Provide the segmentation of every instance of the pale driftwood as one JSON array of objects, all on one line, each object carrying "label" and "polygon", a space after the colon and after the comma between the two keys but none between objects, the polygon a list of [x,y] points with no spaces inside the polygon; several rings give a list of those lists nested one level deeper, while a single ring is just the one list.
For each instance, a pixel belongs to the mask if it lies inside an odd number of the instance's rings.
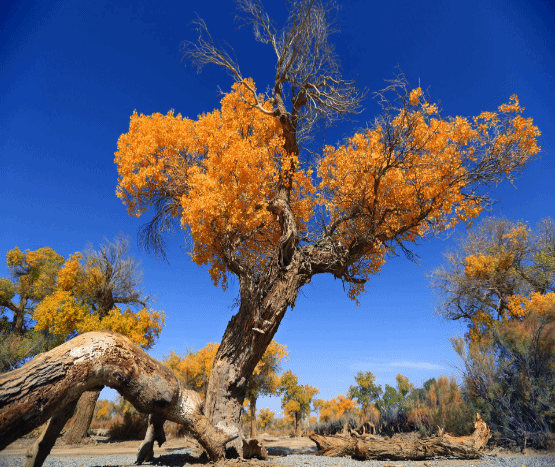
[{"label": "pale driftwood", "polygon": [[211,460],[221,460],[224,456],[225,444],[235,438],[214,427],[203,414],[203,400],[196,392],[185,389],[170,369],[148,355],[124,336],[111,332],[91,332],[79,336],[46,353],[37,356],[23,367],[0,375],[0,450],[42,424],[60,410],[78,399],[83,392],[102,385],[114,388],[140,412],[147,414],[158,413],[165,419],[185,425],[207,452]]},{"label": "pale driftwood", "polygon": [[437,436],[406,442],[400,440],[382,439],[374,436],[368,437],[359,436],[355,433],[351,433],[351,437],[333,436],[323,436],[314,433],[309,436],[317,445],[320,450],[317,454],[329,456],[351,456],[358,459],[393,460],[422,460],[439,457],[454,457],[462,459],[476,459],[482,456],[486,445],[491,436],[490,430],[478,414],[474,424],[475,430],[471,436],[454,437],[441,430]]}]

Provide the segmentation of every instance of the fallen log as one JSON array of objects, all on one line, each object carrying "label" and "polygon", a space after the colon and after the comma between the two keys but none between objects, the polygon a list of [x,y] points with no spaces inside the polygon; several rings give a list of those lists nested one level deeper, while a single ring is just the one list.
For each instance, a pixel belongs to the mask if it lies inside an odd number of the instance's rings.
[{"label": "fallen log", "polygon": [[370,459],[379,460],[422,460],[440,457],[455,457],[461,459],[476,459],[482,456],[486,445],[491,436],[491,432],[478,413],[474,426],[475,430],[472,435],[459,437],[452,436],[440,430],[436,436],[406,442],[399,440],[386,439],[375,436],[361,436],[353,431],[350,437],[338,436],[324,436],[312,433],[309,437],[317,444],[319,450],[318,455],[333,456],[350,456],[357,459],[366,460]]},{"label": "fallen log", "polygon": [[[161,418],[185,425],[202,446],[213,461],[224,459],[225,444],[236,438],[213,426],[203,414],[203,400],[196,392],[185,389],[170,369],[148,355],[124,336],[113,332],[91,332],[79,336],[50,351],[39,355],[21,368],[0,375],[0,450],[47,421],[55,414],[78,399],[83,392],[104,385],[115,389],[130,402],[139,412],[147,414],[159,414]],[[157,425],[153,425],[152,442],[160,438]]]}]

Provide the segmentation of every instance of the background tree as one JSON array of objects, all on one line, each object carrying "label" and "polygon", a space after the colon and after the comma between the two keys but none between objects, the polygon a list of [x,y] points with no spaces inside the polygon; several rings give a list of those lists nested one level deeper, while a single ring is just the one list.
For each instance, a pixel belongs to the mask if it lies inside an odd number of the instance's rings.
[{"label": "background tree", "polygon": [[[254,370],[249,382],[247,390],[247,399],[249,403],[249,410],[250,414],[248,420],[251,425],[251,438],[256,437],[256,402],[259,396],[264,395],[270,396],[276,394],[280,381],[281,363],[288,361],[288,352],[285,346],[272,341]],[[197,391],[205,399],[210,375],[219,346],[217,343],[210,343],[197,352],[190,350],[183,357],[173,351],[163,360],[185,384],[187,388]]]},{"label": "background tree", "polygon": [[[66,260],[47,251],[49,256],[56,261],[42,263],[46,267],[38,268],[38,273],[27,267],[33,278],[47,275],[48,279],[33,281],[34,291],[42,291],[32,311],[32,319],[35,323],[34,330],[50,337],[52,347],[81,333],[98,330],[111,330],[125,335],[145,349],[149,349],[155,342],[163,326],[164,316],[162,312],[147,309],[148,299],[140,288],[142,281],[142,273],[139,269],[140,262],[129,254],[129,239],[121,233],[114,243],[106,240],[96,252],[90,244],[83,254],[78,252]],[[68,443],[78,443],[86,434],[93,416],[96,402],[100,393],[100,389],[83,393],[77,406],[75,421],[66,439]],[[10,258],[17,265],[29,265],[29,253],[22,257],[17,248]],[[24,284],[28,284],[27,276],[19,275],[24,279]],[[125,311],[120,307],[121,303],[126,306]],[[20,272],[25,272],[24,267],[20,266]]]},{"label": "background tree", "polygon": [[361,371],[355,376],[356,386],[350,386],[348,392],[348,397],[356,399],[361,407],[363,419],[367,417],[371,405],[379,398],[382,393],[381,386],[375,384],[375,376],[369,371],[365,373]]},{"label": "background tree", "polygon": [[296,436],[300,436],[300,422],[308,416],[311,410],[310,406],[314,397],[320,390],[307,384],[303,385],[299,385],[297,376],[289,369],[281,377],[278,391],[282,398],[282,404],[281,406],[285,413],[293,419]]},{"label": "background tree", "polygon": [[275,418],[275,412],[270,410],[268,409],[270,408],[261,408],[259,411],[258,415],[258,419],[260,427],[263,430],[271,426]]},{"label": "background tree", "polygon": [[46,296],[52,292],[57,274],[64,262],[64,258],[49,247],[40,248],[34,251],[28,250],[24,253],[16,247],[6,253],[6,262],[11,278],[0,278],[0,372],[4,372],[18,367],[29,358],[39,353],[47,350],[59,344],[56,339],[45,334],[35,332],[32,318],[35,308]]},{"label": "background tree", "polygon": [[473,404],[484,416],[499,439],[507,439],[517,442],[524,450],[528,444],[543,449],[549,444],[549,437],[555,430],[555,335],[555,293],[544,295],[535,294],[534,299],[524,303],[525,310],[521,320],[508,321],[493,329],[490,335],[479,342],[470,341],[467,346],[462,338],[452,339],[453,347],[462,360],[462,372],[467,393]]},{"label": "background tree", "polygon": [[314,407],[319,413],[320,422],[335,419],[339,419],[345,414],[349,415],[356,411],[356,404],[352,399],[343,395],[339,395],[330,400],[325,400],[319,399],[314,401]]},{"label": "background tree", "polygon": [[533,232],[525,223],[515,223],[503,218],[490,218],[483,221],[479,229],[469,232],[466,238],[462,239],[456,249],[446,254],[447,264],[435,270],[431,276],[431,285],[437,292],[441,302],[436,310],[441,316],[450,320],[463,320],[468,326],[467,338],[476,341],[489,334],[494,323],[502,323],[522,316],[522,308],[517,307],[517,303],[534,293],[544,294],[555,291],[555,222],[550,218],[543,219]]},{"label": "background tree", "polygon": [[191,120],[175,114],[132,115],[128,133],[120,136],[115,159],[119,174],[118,193],[131,215],[139,216],[151,207],[155,214],[142,232],[143,245],[163,254],[163,235],[177,223],[189,234],[192,242],[191,259],[200,265],[207,265],[214,283],[226,287],[228,274],[236,275],[240,290],[240,309],[227,326],[210,376],[206,404],[207,417],[215,424],[224,423],[237,432],[248,379],[278,329],[287,309],[294,306],[299,290],[317,274],[329,273],[349,284],[349,297],[354,299],[364,291],[364,283],[383,266],[387,256],[402,251],[412,258],[409,247],[413,242],[476,217],[489,200],[481,188],[516,176],[539,150],[535,140],[540,133],[529,118],[524,118],[516,95],[496,112],[485,112],[472,119],[442,117],[437,107],[425,100],[420,88],[413,90],[402,76],[377,95],[384,112],[368,127],[338,147],[326,146],[314,160],[301,160],[301,144],[308,144],[317,123],[326,124],[358,112],[364,93],[357,92],[354,81],[344,79],[329,36],[336,31],[335,16],[338,7],[330,2],[307,0],[288,2],[289,16],[284,28],[278,31],[258,0],[241,0],[237,2],[243,24],[252,25],[256,39],[267,44],[277,57],[268,96],[259,95],[253,81],[243,76],[232,55],[216,44],[203,20],[197,19],[198,41],[184,44],[185,56],[200,68],[211,63],[225,68],[234,80],[232,91],[223,97],[220,109]]}]

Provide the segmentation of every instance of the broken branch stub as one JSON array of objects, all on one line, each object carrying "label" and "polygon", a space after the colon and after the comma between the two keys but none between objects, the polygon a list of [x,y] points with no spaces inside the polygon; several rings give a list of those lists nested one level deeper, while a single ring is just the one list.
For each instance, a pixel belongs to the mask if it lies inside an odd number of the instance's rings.
[{"label": "broken branch stub", "polygon": [[158,361],[152,358],[127,338],[117,333],[104,331],[83,334],[45,353],[39,355],[21,368],[0,375],[0,450],[45,422],[60,409],[79,398],[83,392],[102,385],[114,388],[132,404],[139,412],[149,414],[156,413],[165,419],[185,425],[204,448],[212,460],[218,460],[224,457],[225,444],[234,439],[212,425],[203,414],[203,400],[196,392],[185,389],[171,370]]},{"label": "broken branch stub", "polygon": [[367,460],[371,459],[380,460],[423,460],[438,457],[455,457],[461,459],[473,459],[480,458],[491,435],[490,431],[486,424],[478,414],[474,425],[475,429],[472,435],[460,437],[454,437],[444,432],[434,437],[430,437],[407,442],[382,438],[374,436],[361,436],[352,432],[351,437],[335,436],[324,436],[311,433],[310,438],[315,442],[320,450],[318,454],[328,456],[351,456],[358,459]]}]

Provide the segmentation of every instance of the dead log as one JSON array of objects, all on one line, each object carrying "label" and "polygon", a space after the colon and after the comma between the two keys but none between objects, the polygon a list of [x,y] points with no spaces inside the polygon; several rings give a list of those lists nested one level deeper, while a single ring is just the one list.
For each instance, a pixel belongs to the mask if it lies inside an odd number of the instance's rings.
[{"label": "dead log", "polygon": [[317,445],[319,449],[318,455],[333,456],[350,456],[354,458],[365,460],[371,459],[378,460],[422,460],[440,457],[455,457],[461,459],[473,459],[480,458],[491,435],[489,429],[478,413],[474,426],[475,430],[471,436],[455,437],[441,431],[437,436],[406,442],[381,438],[374,436],[360,436],[355,433],[351,433],[351,437],[335,436],[322,436],[314,433],[309,436]]},{"label": "dead log", "polygon": [[40,354],[21,368],[0,375],[0,450],[42,424],[60,410],[78,399],[84,392],[103,385],[114,388],[140,412],[147,414],[158,413],[165,419],[185,425],[206,451],[212,461],[224,458],[225,444],[235,438],[214,427],[203,414],[203,400],[196,392],[185,389],[171,370],[158,361],[152,358],[127,338],[114,332],[91,332],[79,336],[46,353]]}]

